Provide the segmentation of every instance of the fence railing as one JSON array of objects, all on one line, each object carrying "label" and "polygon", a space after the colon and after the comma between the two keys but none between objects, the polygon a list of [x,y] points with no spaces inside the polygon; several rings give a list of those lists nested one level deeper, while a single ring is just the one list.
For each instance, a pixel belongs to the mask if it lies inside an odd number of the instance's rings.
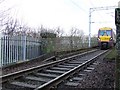
[{"label": "fence railing", "polygon": [[[0,66],[3,66],[19,62],[28,60],[38,57],[44,53],[44,54],[47,53],[53,52],[66,51],[75,50],[83,48],[87,48],[88,46],[88,40],[84,41],[81,41],[79,37],[78,38],[74,37],[76,38],[65,37],[49,38],[41,38],[23,35],[14,35],[10,36],[6,35],[0,35],[0,59],[1,61]],[[96,46],[98,42],[94,41],[92,43],[91,41],[91,46]]]},{"label": "fence railing", "polygon": [[34,38],[29,36],[22,35],[16,36],[10,36],[6,35],[5,37],[5,35],[1,37],[0,42],[0,51],[1,51],[0,55],[1,53],[0,58],[1,62],[1,66],[6,65],[17,62],[26,61],[26,60],[40,56],[42,53],[41,49],[40,47],[41,43],[38,38]]}]

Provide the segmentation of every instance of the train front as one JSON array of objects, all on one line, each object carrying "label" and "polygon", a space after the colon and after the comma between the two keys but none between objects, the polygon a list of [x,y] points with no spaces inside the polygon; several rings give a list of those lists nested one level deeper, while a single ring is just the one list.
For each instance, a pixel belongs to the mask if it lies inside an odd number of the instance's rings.
[{"label": "train front", "polygon": [[113,47],[113,43],[112,30],[111,28],[101,28],[100,30],[99,28],[98,35],[98,46],[102,49],[107,49]]}]

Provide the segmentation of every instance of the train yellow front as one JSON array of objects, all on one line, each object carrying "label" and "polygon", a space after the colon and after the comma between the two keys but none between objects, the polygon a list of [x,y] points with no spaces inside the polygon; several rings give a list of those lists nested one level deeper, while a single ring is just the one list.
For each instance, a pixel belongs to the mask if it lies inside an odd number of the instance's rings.
[{"label": "train yellow front", "polygon": [[114,46],[116,41],[115,34],[112,28],[106,27],[102,27],[104,28],[100,28],[98,32],[98,46],[102,49],[106,49],[110,48]]}]

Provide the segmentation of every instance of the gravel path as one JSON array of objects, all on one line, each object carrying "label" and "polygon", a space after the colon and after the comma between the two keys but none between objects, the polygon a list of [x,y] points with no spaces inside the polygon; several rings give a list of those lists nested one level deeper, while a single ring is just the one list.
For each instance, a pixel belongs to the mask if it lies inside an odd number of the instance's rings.
[{"label": "gravel path", "polygon": [[101,59],[97,62],[99,62],[99,65],[91,72],[86,75],[83,80],[79,85],[78,87],[81,88],[85,88],[83,89],[88,88],[94,88],[92,89],[101,88],[103,90],[103,89],[106,90],[106,89],[109,90],[114,90],[114,86],[115,76],[115,60],[110,61],[112,60],[103,59],[105,60]]}]

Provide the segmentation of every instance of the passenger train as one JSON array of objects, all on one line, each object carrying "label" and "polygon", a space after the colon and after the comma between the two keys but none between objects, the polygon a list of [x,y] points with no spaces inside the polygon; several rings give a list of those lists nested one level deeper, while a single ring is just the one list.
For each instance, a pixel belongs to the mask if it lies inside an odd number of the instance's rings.
[{"label": "passenger train", "polygon": [[101,49],[106,49],[110,48],[114,46],[116,42],[116,39],[115,34],[112,28],[108,27],[102,27],[104,28],[100,28],[98,32],[98,45],[100,48]]}]

